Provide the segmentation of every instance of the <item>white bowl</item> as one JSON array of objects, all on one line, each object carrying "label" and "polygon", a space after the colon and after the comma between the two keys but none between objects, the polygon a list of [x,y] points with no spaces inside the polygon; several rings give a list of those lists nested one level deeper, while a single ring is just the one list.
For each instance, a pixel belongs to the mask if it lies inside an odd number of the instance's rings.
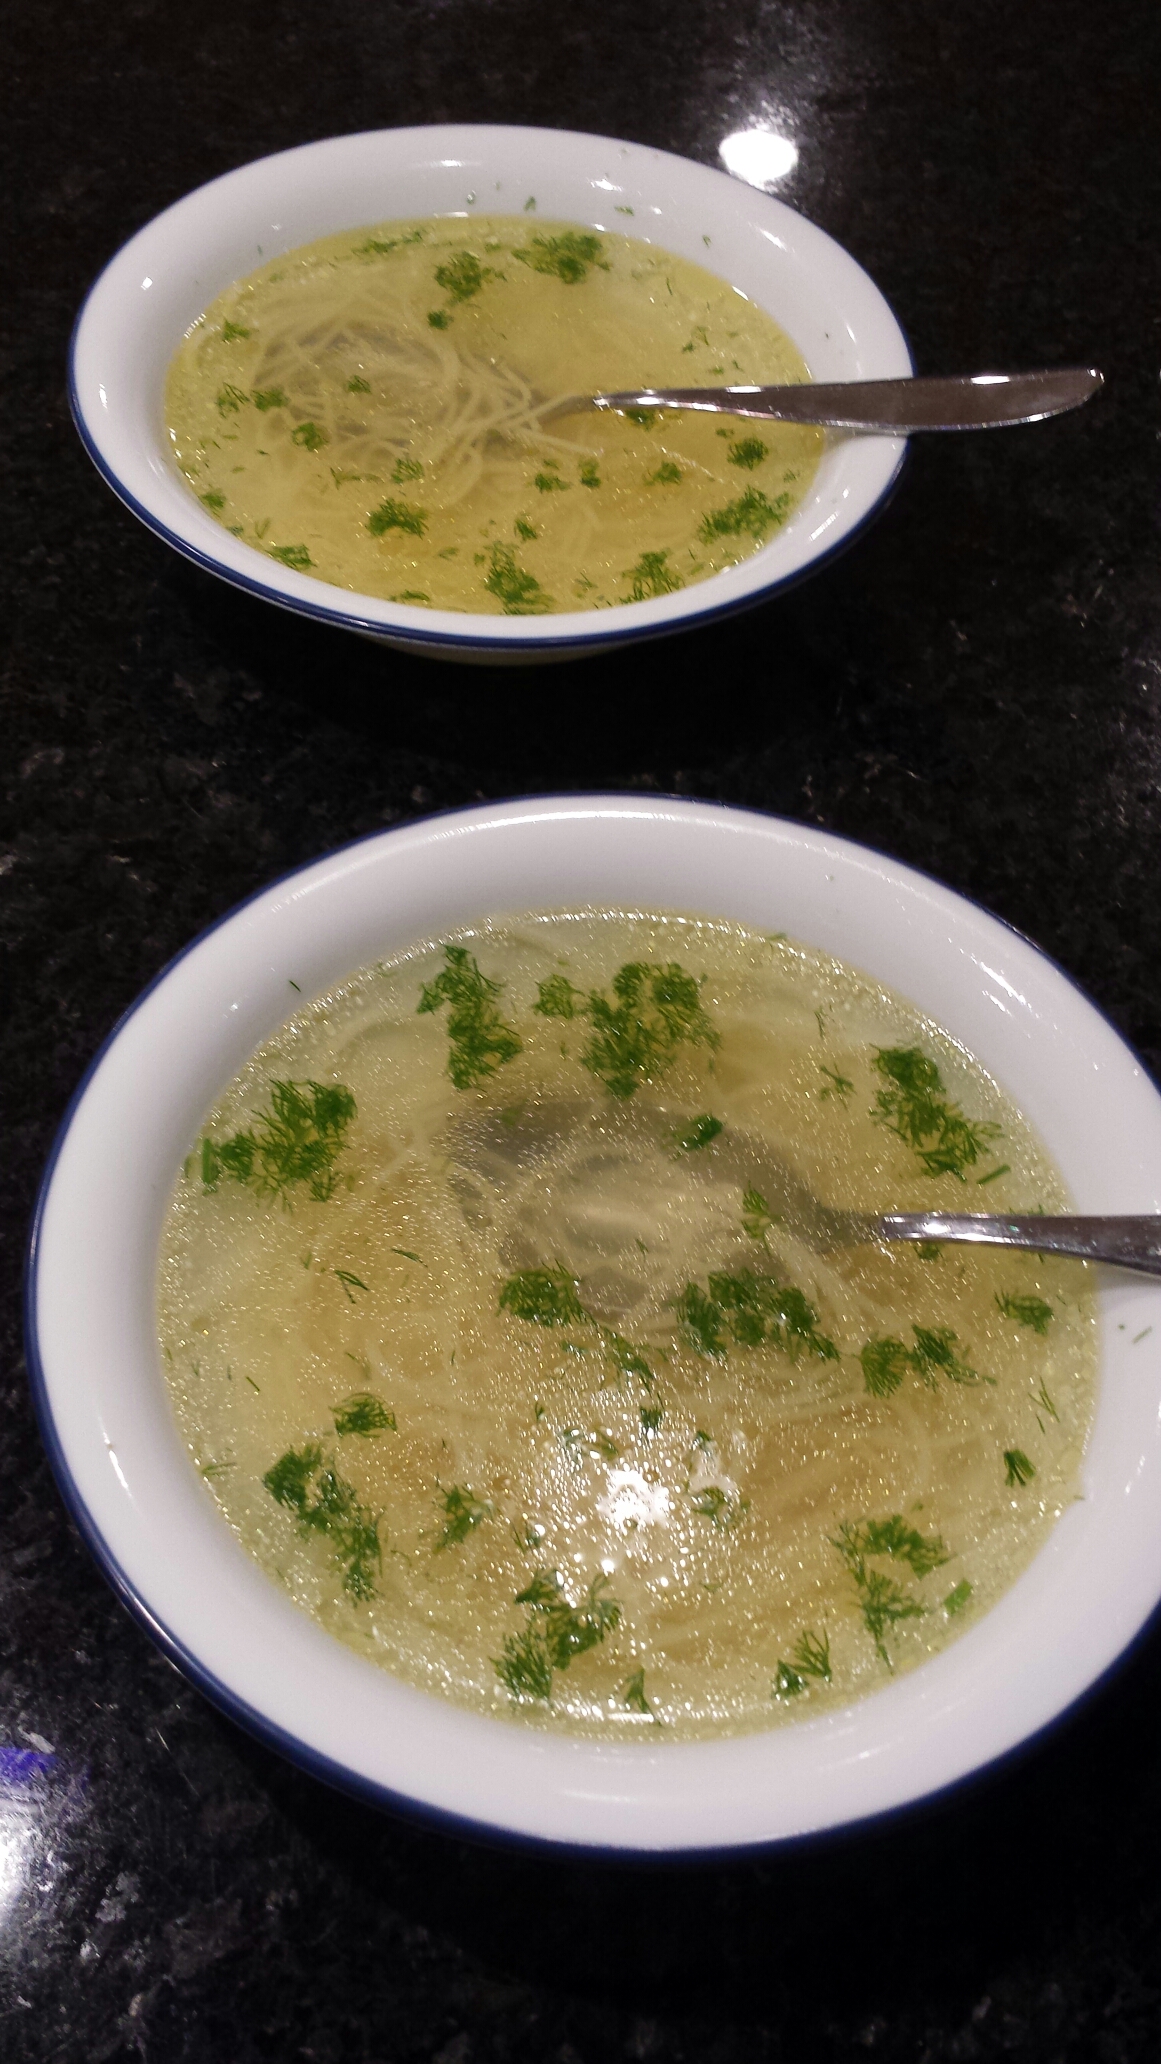
[{"label": "white bowl", "polygon": [[505,663],[580,656],[730,614],[796,581],[846,545],[888,493],[902,461],[906,440],[888,437],[837,437],[823,457],[811,491],[782,531],[748,561],[679,593],[615,609],[524,619],[433,610],[355,594],[290,569],[229,535],[199,504],[174,464],[163,429],[165,371],[186,330],[221,290],[272,257],[330,233],[387,219],[521,211],[532,194],[539,214],[609,231],[627,227],[616,206],[633,207],[632,234],[709,267],[763,307],[789,332],[816,380],[907,376],[913,369],[904,333],[873,282],[840,246],[785,205],[722,173],[644,146],[573,132],[476,125],[388,130],[327,139],[250,163],[196,190],[139,231],[101,273],[82,308],[72,342],[70,390],[75,421],[92,458],[116,493],[150,528],[194,562],[277,605],[419,652],[451,659]]},{"label": "white bowl", "polygon": [[947,1651],[847,1708],[741,1738],[695,1743],[588,1742],[474,1714],[402,1683],[340,1644],[275,1586],[225,1525],[193,1469],[169,1406],[157,1343],[154,1284],[159,1235],[174,1175],[212,1100],[287,1013],[291,977],[309,997],[361,965],[490,913],[585,903],[711,913],[789,934],[858,965],[913,1000],[967,1044],[1042,1133],[1082,1211],[1152,1212],[1161,1207],[1161,1099],[1121,1039],[1065,975],[1023,938],[939,884],[857,845],[790,823],[708,804],[616,797],[532,799],[457,812],[379,834],[311,865],[260,893],[201,937],[138,1000],[96,1059],[67,1116],[46,1175],[34,1231],[28,1283],[29,1360],[44,1434],[68,1505],[114,1587],[168,1654],[231,1716],[314,1773],[373,1799],[511,1836],[614,1851],[724,1850],[796,1836],[877,1814],[952,1783],[1043,1728],[1099,1677],[1136,1634],[1161,1594],[1161,1284],[1111,1275],[1100,1291],[1102,1377],[1083,1490],[1014,1587]]}]

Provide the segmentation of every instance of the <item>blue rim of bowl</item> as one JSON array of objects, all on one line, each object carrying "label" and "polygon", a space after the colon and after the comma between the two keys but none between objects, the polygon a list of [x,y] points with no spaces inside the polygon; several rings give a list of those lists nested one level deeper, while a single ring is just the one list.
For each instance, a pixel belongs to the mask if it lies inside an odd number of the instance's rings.
[{"label": "blue rim of bowl", "polygon": [[[869,508],[848,531],[805,564],[751,593],[663,623],[626,629],[507,641],[475,632],[433,632],[420,626],[386,626],[374,619],[288,595],[247,574],[231,569],[175,532],[136,497],[105,458],[90,429],[80,400],[76,375],[77,341],[89,304],[109,270],[141,230],[115,250],[87,291],[72,326],[67,359],[68,402],[75,428],[93,465],[118,498],[152,533],[193,564],[243,592],[295,614],[386,643],[428,646],[433,655],[469,648],[502,658],[530,653],[555,654],[591,650],[595,658],[607,650],[696,629],[745,612],[812,577],[845,553],[885,510],[897,490],[910,448],[906,437],[893,470]],[[871,282],[892,317],[903,343],[911,377],[915,377],[915,361],[909,338],[894,307],[876,281]],[[490,625],[494,618],[469,619]],[[601,626],[610,619],[601,611]]]},{"label": "blue rim of bowl", "polygon": [[[67,1511],[117,1599],[179,1671],[231,1721],[307,1775],[359,1801],[455,1837],[520,1851],[639,1866],[742,1860],[772,1851],[789,1852],[888,1824],[950,1798],[1026,1756],[1084,1706],[1117,1674],[1161,1615],[1161,1598],[1119,1653],[1057,1713],[999,1754],[918,1796],[825,1827],[743,1843],[636,1848],[532,1834],[445,1809],[389,1787],[336,1760],[284,1729],[217,1677],[153,1611],[120,1564],[92,1516],[69,1469],[50,1403],[37,1323],[40,1232],[57,1164],[78,1110],[105,1057],[136,1013],[182,962],[253,903],[320,864],[420,825],[515,804],[566,802],[570,807],[640,803],[639,796],[616,791],[578,795],[552,793],[516,796],[431,812],[344,843],[266,882],[203,929],[178,951],[137,995],[104,1038],[68,1102],[48,1156],[32,1216],[24,1273],[24,1345],[34,1410],[56,1483]],[[690,804],[835,839],[857,851],[868,852],[953,895],[1004,930],[1042,959],[1104,1024],[1153,1084],[1153,1075],[1112,1020],[1054,957],[1010,922],[929,872],[846,836],[768,813],[706,799],[657,793],[648,802]]]}]

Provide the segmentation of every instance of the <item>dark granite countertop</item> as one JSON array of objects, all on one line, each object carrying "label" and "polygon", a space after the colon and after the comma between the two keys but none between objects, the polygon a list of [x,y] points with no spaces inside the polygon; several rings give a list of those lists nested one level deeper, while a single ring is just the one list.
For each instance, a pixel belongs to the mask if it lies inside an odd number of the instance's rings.
[{"label": "dark granite countertop", "polygon": [[[11,2064],[259,2064],[607,2064],[613,2059],[922,2064],[1120,2064],[1161,2055],[1161,1637],[1155,1629],[1068,1722],[1000,1772],[889,1826],[731,1866],[626,1871],[474,1847],[348,1804],[249,1742],[188,1687],[115,1603],[63,1513],[33,1426],[21,1356],[17,1282],[27,1219],[54,1127],[91,1053],[135,993],[198,928],[276,873],[363,831],[476,797],[598,785],[736,800],[851,834],[931,870],[1042,942],[1161,1070],[1161,561],[1158,553],[1161,14],[1152,0],[1100,12],[1075,0],[683,0],[580,11],[511,0],[292,0],[283,5],[42,2],[10,13],[5,32],[7,294],[3,306],[4,745],[0,923],[8,972],[3,1035],[6,1314],[0,1416],[0,2055]],[[87,282],[130,232],[193,185],[254,156],[335,131],[448,119],[526,121],[626,135],[713,163],[724,134],[765,122],[796,140],[800,157],[777,191],[846,244],[889,295],[927,372],[1082,361],[1106,370],[1108,394],[1080,417],[989,437],[917,443],[895,502],[846,557],[797,590],[721,628],[557,671],[477,671],[410,659],[279,615],[184,565],[119,506],[86,461],[68,418],[64,363],[70,323]]]}]

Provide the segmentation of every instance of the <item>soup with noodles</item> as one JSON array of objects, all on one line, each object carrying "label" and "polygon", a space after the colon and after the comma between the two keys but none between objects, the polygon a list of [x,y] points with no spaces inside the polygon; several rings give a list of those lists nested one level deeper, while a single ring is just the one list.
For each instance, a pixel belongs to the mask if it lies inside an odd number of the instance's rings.
[{"label": "soup with noodles", "polygon": [[844,1703],[922,1662],[984,1613],[1022,1569],[1077,1489],[1096,1376],[1094,1301],[1081,1263],[958,1247],[825,1247],[812,1199],[852,1208],[1067,1209],[1063,1182],[1020,1112],[961,1046],[899,996],[819,952],[733,924],[672,915],[583,910],[503,918],[367,968],[301,1008],[256,1053],[210,1113],[175,1185],[160,1249],[160,1337],[174,1410],[208,1494],[267,1573],[337,1637],[391,1673],[478,1711],[593,1736],[662,1730],[668,1739],[754,1730]]},{"label": "soup with noodles", "polygon": [[333,236],[276,259],[223,292],[189,332],[169,368],[165,406],[173,455],[200,501],[232,534],[283,564],[360,593],[434,608],[520,616],[603,608],[672,593],[754,553],[779,531],[806,490],[823,444],[819,430],[686,413],[575,414],[541,425],[541,411],[567,396],[628,388],[802,381],[809,375],[793,343],[763,310],[709,271],[640,241],[523,216],[395,222]]}]

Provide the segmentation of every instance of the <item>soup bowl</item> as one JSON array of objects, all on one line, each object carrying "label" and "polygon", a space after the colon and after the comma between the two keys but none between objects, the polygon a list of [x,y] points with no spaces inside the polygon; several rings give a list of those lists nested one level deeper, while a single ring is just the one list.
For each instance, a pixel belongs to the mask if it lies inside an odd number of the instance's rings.
[{"label": "soup bowl", "polygon": [[163,418],[167,366],[188,328],[226,286],[279,254],[344,229],[396,218],[519,212],[533,199],[537,214],[604,231],[623,230],[713,270],[769,313],[790,334],[815,380],[903,377],[913,370],[907,343],[887,302],[858,264],[834,241],[784,204],[719,172],[641,145],[578,133],[482,125],[388,130],[328,139],[256,161],[200,187],[140,230],[100,274],[78,317],[71,350],[70,391],[74,419],[93,461],[117,494],[155,533],[203,568],[281,607],[423,654],[474,662],[517,663],[576,657],[715,619],[753,605],[816,569],[853,538],[892,488],[906,445],[898,436],[833,437],[809,491],[781,532],[747,561],[677,593],[615,608],[531,618],[441,611],[350,592],[300,572],[233,537],[202,508],[173,461]]},{"label": "soup bowl", "polygon": [[1097,1213],[1161,1209],[1161,1098],[1118,1035],[1069,979],[1028,941],[945,887],[867,849],[802,826],[710,804],[600,795],[526,800],[457,812],[381,833],[311,864],[259,893],[188,947],[137,1001],[97,1057],[64,1122],[43,1185],[30,1252],[27,1294],[28,1355],[41,1424],[64,1497],[111,1584],[168,1655],[234,1719],[314,1774],[384,1806],[397,1805],[496,1836],[624,1853],[711,1852],[772,1843],[883,1813],[959,1781],[1041,1730],[1091,1686],[1129,1644],[1161,1596],[1161,1285],[1109,1275],[1099,1288],[1101,1374],[1082,1491],[1010,1590],[948,1649],[855,1703],[745,1736],[692,1742],[587,1740],[470,1712],[397,1680],[329,1635],[265,1574],[227,1527],[191,1460],[170,1407],[157,1338],[155,1280],[160,1231],[176,1173],[215,1097],[293,1008],[360,966],[480,918],[537,906],[661,907],[781,931],[856,965],[916,1002],[974,1053],[1040,1132],[1081,1210]]}]

